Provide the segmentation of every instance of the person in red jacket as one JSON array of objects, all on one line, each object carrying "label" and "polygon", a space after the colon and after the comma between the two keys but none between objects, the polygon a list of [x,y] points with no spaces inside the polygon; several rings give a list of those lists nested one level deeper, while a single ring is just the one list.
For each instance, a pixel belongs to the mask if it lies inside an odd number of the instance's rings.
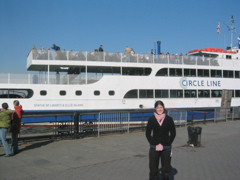
[{"label": "person in red jacket", "polygon": [[16,100],[13,102],[14,108],[15,109],[12,114],[12,115],[11,119],[12,117],[12,124],[10,129],[9,132],[12,133],[12,153],[15,154],[19,152],[18,145],[18,134],[20,133],[21,123],[22,116],[24,112],[21,105],[20,104],[18,100]]}]

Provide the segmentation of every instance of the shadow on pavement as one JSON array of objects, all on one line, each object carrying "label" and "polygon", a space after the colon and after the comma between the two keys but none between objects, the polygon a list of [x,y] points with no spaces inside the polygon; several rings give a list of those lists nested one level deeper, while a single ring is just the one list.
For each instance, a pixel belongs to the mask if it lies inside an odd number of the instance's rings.
[{"label": "shadow on pavement", "polygon": [[54,142],[53,140],[49,140],[47,141],[35,143],[28,145],[23,148],[21,148],[20,152],[32,149],[39,148],[43,146],[47,145]]},{"label": "shadow on pavement", "polygon": [[[174,180],[174,176],[178,173],[177,169],[176,169],[172,167],[171,172],[169,178],[169,180]],[[159,180],[163,180],[161,172],[161,167],[159,170]]]}]

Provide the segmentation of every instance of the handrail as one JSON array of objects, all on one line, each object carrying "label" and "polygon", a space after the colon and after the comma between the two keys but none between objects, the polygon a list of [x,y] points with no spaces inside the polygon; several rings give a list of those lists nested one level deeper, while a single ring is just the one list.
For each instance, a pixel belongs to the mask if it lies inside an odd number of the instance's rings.
[{"label": "handrail", "polygon": [[[103,112],[106,113],[120,113],[124,111],[99,111],[85,112],[81,111],[67,112],[57,112],[53,114],[46,113],[44,114],[36,114],[28,112],[23,118],[34,117],[46,117],[67,116],[71,116],[71,120],[61,120],[55,119],[55,121],[48,122],[53,125],[49,125],[47,130],[46,128],[46,133],[39,132],[33,131],[37,134],[21,134],[20,139],[34,139],[50,137],[48,138],[54,138],[54,139],[68,136],[70,138],[78,138],[88,136],[97,136],[99,129],[98,130],[99,123],[105,127],[106,127],[109,133],[115,133],[114,128],[110,128],[110,122],[104,122],[104,120],[98,123],[99,114]],[[234,120],[239,120],[240,107],[234,107],[234,108],[202,109],[205,112],[199,111],[190,110],[184,109],[179,110],[177,109],[168,109],[168,111],[173,118],[176,126],[189,125],[200,124],[198,123],[205,124],[210,122],[215,123],[223,121]],[[130,118],[128,124],[125,128],[129,127],[131,131],[135,130],[139,130],[144,131],[146,127],[149,117],[152,116],[153,109],[140,109],[138,110],[132,110],[128,111]],[[46,127],[46,124],[42,125],[35,122],[23,124],[25,125],[21,128],[32,128],[42,126]],[[183,111],[192,112],[196,112],[196,114],[189,113],[190,119],[185,116],[182,116],[182,113],[187,113]],[[94,117],[90,116],[87,120],[85,117],[83,119],[81,118],[86,115],[94,115]],[[140,116],[133,115],[131,117],[132,113],[136,113]],[[111,121],[116,126],[117,121]],[[218,120],[212,116],[217,116]],[[52,130],[50,132],[49,129],[51,126]],[[207,110],[211,110],[211,112],[207,112]],[[119,118],[119,116],[111,116],[115,117]],[[48,123],[45,120],[44,123]],[[121,128],[123,126],[118,126]],[[38,129],[42,130],[41,128]],[[122,133],[122,131],[119,132]]]},{"label": "handrail", "polygon": [[[162,54],[158,55],[148,54],[132,54],[124,53],[116,52],[118,53],[108,52],[85,51],[77,51],[61,50],[57,51],[53,50],[49,50],[45,51],[36,49],[34,50],[30,50],[34,52],[28,54],[28,61],[29,59],[36,60],[49,60],[54,61],[52,60],[71,61],[86,61],[109,62],[119,62],[140,63],[171,64],[175,64],[196,65],[219,66],[220,62],[215,62],[219,59],[215,57],[194,56],[192,55],[187,56],[174,54],[170,55],[170,54],[166,55]],[[234,60],[238,60],[237,58],[235,59],[231,59]],[[81,55],[78,54],[80,53]]]}]

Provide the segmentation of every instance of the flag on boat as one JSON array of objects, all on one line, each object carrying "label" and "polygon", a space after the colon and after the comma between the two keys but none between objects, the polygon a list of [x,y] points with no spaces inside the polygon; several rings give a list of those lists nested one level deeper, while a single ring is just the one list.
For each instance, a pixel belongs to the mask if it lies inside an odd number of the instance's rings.
[{"label": "flag on boat", "polygon": [[220,34],[220,23],[219,21],[217,28],[217,33]]}]

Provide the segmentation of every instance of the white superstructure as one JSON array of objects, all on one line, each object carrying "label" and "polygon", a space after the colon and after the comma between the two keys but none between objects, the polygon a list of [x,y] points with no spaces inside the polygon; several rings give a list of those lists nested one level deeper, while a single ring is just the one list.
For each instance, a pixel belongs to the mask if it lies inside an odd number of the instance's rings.
[{"label": "white superstructure", "polygon": [[25,110],[71,110],[116,109],[137,109],[141,104],[146,108],[151,108],[156,100],[163,100],[167,108],[191,108],[220,107],[221,101],[222,90],[232,90],[233,94],[231,106],[240,106],[240,55],[239,48],[235,47],[227,50],[212,48],[199,49],[188,52],[188,56],[178,55],[169,55],[163,54],[157,55],[147,54],[133,54],[97,52],[54,50],[42,50],[32,49],[29,54],[27,60],[27,70],[37,72],[34,74],[0,74],[0,96],[1,102],[7,102],[11,106],[13,101],[18,98]]}]

